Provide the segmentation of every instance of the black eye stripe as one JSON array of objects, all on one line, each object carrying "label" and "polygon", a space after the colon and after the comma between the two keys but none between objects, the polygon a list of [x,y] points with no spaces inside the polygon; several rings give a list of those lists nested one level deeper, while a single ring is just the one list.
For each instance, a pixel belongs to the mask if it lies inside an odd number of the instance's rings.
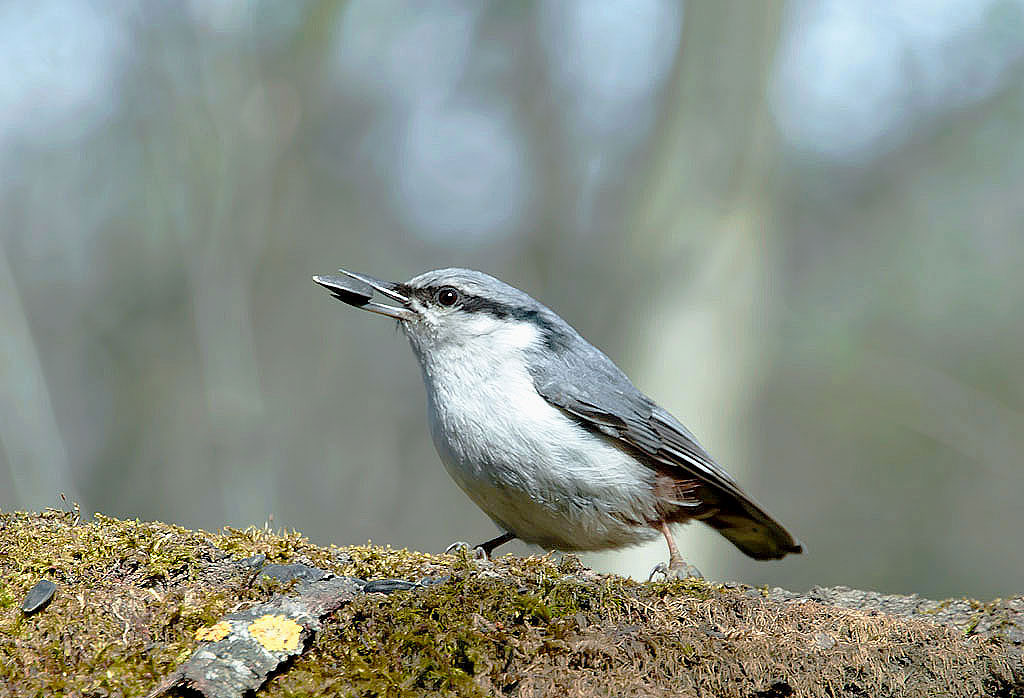
[{"label": "black eye stripe", "polygon": [[464,313],[485,313],[498,319],[509,319],[535,323],[542,332],[545,345],[552,351],[562,351],[570,344],[571,336],[554,322],[549,319],[537,309],[514,305],[468,293],[463,290],[455,289],[449,285],[421,287],[414,287],[404,284],[396,290],[405,295],[417,298],[424,305],[435,305],[438,292],[445,288],[453,288],[459,294],[459,308]]},{"label": "black eye stripe", "polygon": [[441,304],[439,296],[444,290],[450,290],[456,293],[462,309],[467,312],[483,312],[500,319],[535,320],[539,313],[533,309],[516,306],[488,298],[471,294],[448,285],[415,288],[406,286],[401,290],[405,293],[416,297],[425,304]]}]

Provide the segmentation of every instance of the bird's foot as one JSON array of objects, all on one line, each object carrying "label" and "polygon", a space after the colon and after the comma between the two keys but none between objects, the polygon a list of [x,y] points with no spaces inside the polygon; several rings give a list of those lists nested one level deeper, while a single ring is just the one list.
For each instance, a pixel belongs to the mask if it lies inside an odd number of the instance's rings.
[{"label": "bird's foot", "polygon": [[657,575],[662,575],[666,581],[677,580],[683,580],[693,578],[703,579],[703,575],[695,566],[691,565],[680,559],[672,560],[668,563],[660,563],[653,568],[648,577],[648,582],[653,581]]},{"label": "bird's foot", "polygon": [[455,541],[445,549],[445,554],[455,554],[463,551],[473,559],[486,561],[489,560],[489,556],[485,549],[481,546],[471,547],[470,544],[464,541]]}]

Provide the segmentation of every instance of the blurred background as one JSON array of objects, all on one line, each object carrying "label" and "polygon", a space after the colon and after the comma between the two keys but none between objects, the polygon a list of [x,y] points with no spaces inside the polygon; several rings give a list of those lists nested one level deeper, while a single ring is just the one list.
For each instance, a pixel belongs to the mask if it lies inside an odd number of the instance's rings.
[{"label": "blurred background", "polygon": [[[60,507],[59,492],[89,511],[216,529],[225,524],[299,528],[319,544],[373,542],[440,552],[452,540],[484,541],[497,530],[445,475],[428,436],[420,374],[405,340],[388,321],[338,304],[309,279],[340,266],[398,280],[444,265],[489,271],[547,303],[620,364],[640,388],[682,419],[749,491],[806,543],[807,555],[756,564],[702,525],[682,529],[681,546],[708,577],[804,589],[815,584],[986,598],[1022,592],[1024,508],[1024,8],[1023,0],[675,2],[668,0],[437,1],[132,1],[12,0],[0,8],[0,509]],[[660,541],[646,548],[586,557],[589,564],[642,576],[667,553]]]}]

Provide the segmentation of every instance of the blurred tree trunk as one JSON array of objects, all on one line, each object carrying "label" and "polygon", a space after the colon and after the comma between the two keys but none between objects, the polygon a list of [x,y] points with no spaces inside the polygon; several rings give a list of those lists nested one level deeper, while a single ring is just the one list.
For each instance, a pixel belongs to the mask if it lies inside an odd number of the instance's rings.
[{"label": "blurred tree trunk", "polygon": [[[633,328],[623,335],[637,338],[639,344],[631,350],[639,367],[635,380],[697,433],[707,447],[740,482],[756,493],[756,469],[769,468],[748,451],[743,422],[745,408],[755,390],[766,333],[764,301],[775,263],[773,174],[778,155],[766,99],[772,62],[780,31],[782,2],[755,3],[690,3],[686,6],[682,43],[659,126],[650,142],[650,169],[638,184],[634,207],[623,226],[633,237],[621,241],[638,255],[638,263],[630,272],[640,283],[648,281],[649,304],[633,315]],[[723,547],[713,533],[690,526],[685,533],[681,549],[714,578],[727,573],[715,559]],[[616,568],[636,575],[665,556],[662,542],[621,558]]]}]

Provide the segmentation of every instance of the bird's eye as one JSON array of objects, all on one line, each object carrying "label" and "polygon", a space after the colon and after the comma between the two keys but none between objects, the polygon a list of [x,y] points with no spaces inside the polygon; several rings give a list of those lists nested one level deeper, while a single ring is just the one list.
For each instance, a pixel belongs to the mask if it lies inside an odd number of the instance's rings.
[{"label": "bird's eye", "polygon": [[437,294],[437,302],[441,305],[447,307],[451,307],[458,303],[460,297],[458,291],[451,287],[442,287]]}]

